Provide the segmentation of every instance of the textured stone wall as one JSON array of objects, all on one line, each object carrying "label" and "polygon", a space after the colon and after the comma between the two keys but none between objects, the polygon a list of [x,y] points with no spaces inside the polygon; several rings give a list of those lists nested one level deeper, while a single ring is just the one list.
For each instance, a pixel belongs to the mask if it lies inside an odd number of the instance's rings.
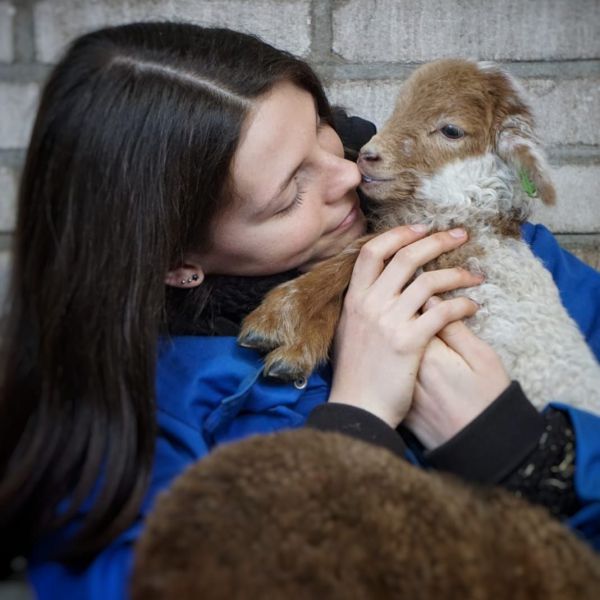
[{"label": "textured stone wall", "polygon": [[459,56],[498,61],[523,81],[537,113],[540,131],[545,142],[559,193],[559,205],[553,209],[539,209],[534,217],[559,234],[562,242],[596,267],[600,269],[600,0],[329,0],[0,0],[0,227],[2,246],[7,247],[14,224],[14,201],[19,174],[41,84],[67,43],[80,33],[108,24],[151,19],[186,20],[202,24],[223,25],[256,33],[274,44],[306,57],[325,79],[331,100],[381,125],[391,110],[396,90],[416,64],[442,56]]}]

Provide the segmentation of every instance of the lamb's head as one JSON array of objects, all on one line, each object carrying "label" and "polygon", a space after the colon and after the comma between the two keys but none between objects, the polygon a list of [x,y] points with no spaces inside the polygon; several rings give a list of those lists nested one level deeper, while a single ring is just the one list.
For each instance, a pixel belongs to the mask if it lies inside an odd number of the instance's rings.
[{"label": "lamb's head", "polygon": [[393,114],[379,133],[361,149],[358,163],[363,175],[362,191],[385,213],[393,210],[403,220],[422,220],[424,204],[428,216],[433,211],[449,211],[487,208],[488,217],[511,217],[521,220],[527,217],[529,203],[526,195],[521,193],[519,179],[525,176],[535,187],[538,198],[549,204],[554,203],[555,191],[549,178],[544,158],[533,130],[533,117],[518,83],[496,65],[459,59],[443,59],[425,65],[414,71],[401,88]]}]

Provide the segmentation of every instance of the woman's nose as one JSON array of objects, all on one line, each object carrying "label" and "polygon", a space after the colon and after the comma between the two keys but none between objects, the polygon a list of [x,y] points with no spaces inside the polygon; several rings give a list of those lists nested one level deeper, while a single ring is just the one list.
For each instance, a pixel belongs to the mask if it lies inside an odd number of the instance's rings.
[{"label": "woman's nose", "polygon": [[341,199],[347,192],[358,187],[361,181],[361,174],[356,163],[346,159],[338,157],[334,157],[329,173],[325,178],[325,185],[328,192],[325,196],[328,202],[334,202]]}]

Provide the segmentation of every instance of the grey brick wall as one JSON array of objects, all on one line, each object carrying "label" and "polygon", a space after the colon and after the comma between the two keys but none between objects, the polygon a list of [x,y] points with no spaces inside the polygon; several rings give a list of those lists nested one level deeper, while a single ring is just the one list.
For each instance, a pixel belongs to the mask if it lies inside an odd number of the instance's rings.
[{"label": "grey brick wall", "polygon": [[600,269],[600,0],[351,0],[0,0],[0,233],[5,248],[14,227],[14,196],[40,88],[47,73],[70,39],[90,29],[133,20],[166,19],[227,26],[259,34],[268,41],[309,59],[323,77],[332,100],[381,125],[391,110],[398,86],[418,63],[444,56],[460,56],[499,61],[522,80],[532,99],[559,193],[559,204],[553,209],[539,207],[535,217],[559,234],[563,243]]},{"label": "grey brick wall", "polygon": [[[370,61],[397,62],[427,61],[444,56],[467,55],[502,61],[589,59],[599,57],[600,39],[597,28],[600,15],[600,4],[595,0],[488,0],[468,1],[426,0],[349,0],[335,4],[333,15],[334,32],[333,49],[346,60],[359,63]],[[364,43],[355,43],[358,37]]]}]

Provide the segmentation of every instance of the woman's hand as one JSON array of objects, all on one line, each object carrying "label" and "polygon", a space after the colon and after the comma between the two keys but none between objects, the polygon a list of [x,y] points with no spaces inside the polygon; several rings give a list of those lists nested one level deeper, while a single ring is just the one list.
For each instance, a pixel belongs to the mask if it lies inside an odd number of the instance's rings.
[{"label": "woman's hand", "polygon": [[[510,383],[510,379],[497,353],[486,343],[473,334],[463,322],[457,321],[446,326],[428,344],[423,355],[417,378],[413,403],[403,423],[414,433],[427,449],[432,449],[446,442],[486,409]],[[433,297],[426,307],[425,314],[441,303],[440,299]]]},{"label": "woman's hand", "polygon": [[403,226],[388,231],[374,238],[363,246],[356,262],[344,305],[334,344],[334,378],[329,401],[350,404],[370,411],[394,428],[402,421],[411,406],[418,369],[425,349],[434,336],[446,325],[474,314],[479,307],[469,299],[459,297],[443,301],[423,314],[419,311],[433,294],[475,285],[482,282],[482,277],[461,269],[446,269],[422,273],[411,281],[419,268],[436,257],[463,244],[468,239],[463,229],[437,233],[424,237],[426,232],[418,227]]}]

